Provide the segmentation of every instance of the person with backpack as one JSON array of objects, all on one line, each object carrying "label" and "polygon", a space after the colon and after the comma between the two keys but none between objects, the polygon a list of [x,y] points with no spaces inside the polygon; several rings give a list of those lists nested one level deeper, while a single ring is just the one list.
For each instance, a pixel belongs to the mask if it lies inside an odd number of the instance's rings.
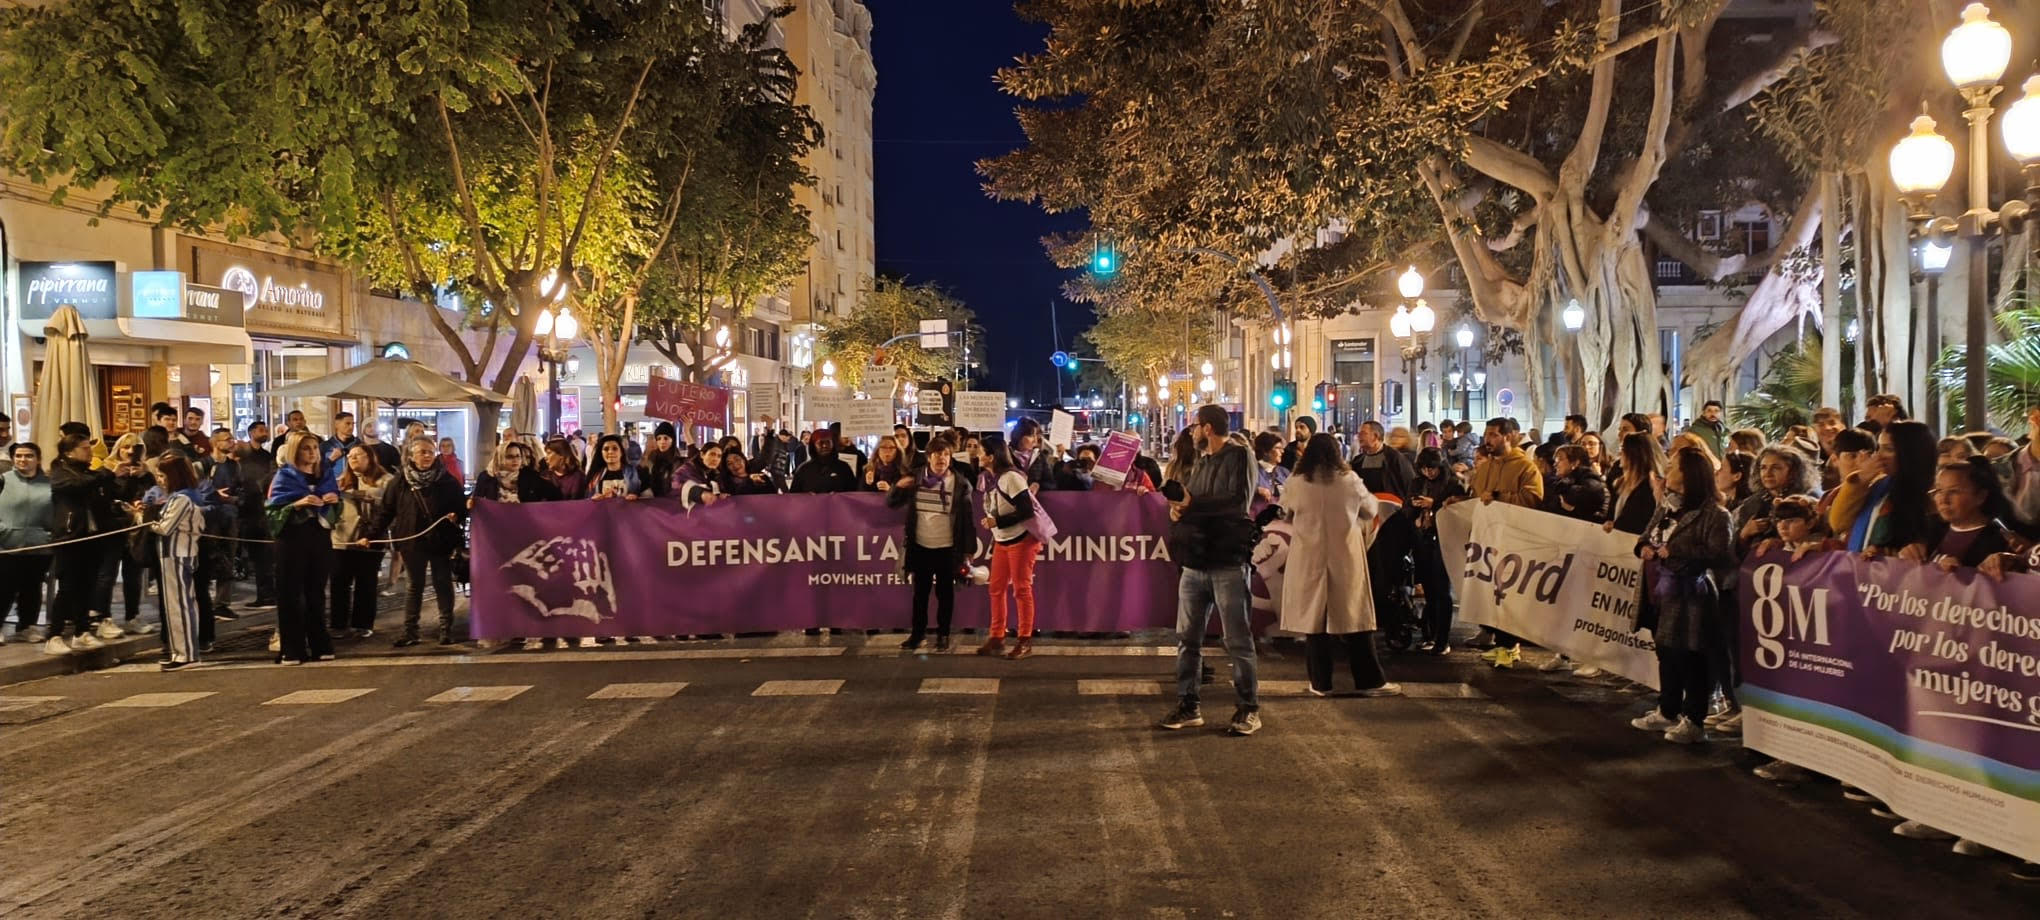
[{"label": "person with backpack", "polygon": [[919,650],[927,633],[927,607],[932,593],[937,609],[935,649],[938,653],[950,650],[955,581],[977,549],[977,533],[972,518],[972,488],[969,478],[952,467],[956,443],[947,433],[931,438],[923,453],[925,466],[896,480],[887,495],[888,507],[906,507],[904,567],[913,581],[913,603],[910,634],[900,647],[908,652]]},{"label": "person with backpack", "polygon": [[[1035,534],[1041,523],[1034,521],[1041,514],[1026,471],[1002,439],[987,438],[985,449],[989,460],[983,525],[993,533],[995,543],[990,570],[991,611],[988,640],[975,653],[981,656],[1001,655],[1014,661],[1031,655],[1036,614],[1034,578],[1041,541]],[[1017,613],[1016,642],[1011,651],[1004,648],[1009,594]]]}]

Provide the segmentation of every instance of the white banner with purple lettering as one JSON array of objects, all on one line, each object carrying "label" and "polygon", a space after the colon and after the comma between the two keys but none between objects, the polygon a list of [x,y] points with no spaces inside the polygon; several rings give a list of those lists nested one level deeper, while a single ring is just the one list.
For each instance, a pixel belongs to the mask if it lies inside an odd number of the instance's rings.
[{"label": "white banner with purple lettering", "polygon": [[1642,567],[1634,553],[1635,535],[1605,532],[1598,525],[1500,502],[1465,501],[1439,513],[1438,527],[1448,566],[1458,566],[1455,587],[1461,621],[1495,627],[1581,662],[1653,687],[1657,686],[1657,667],[1652,639],[1635,631]]}]

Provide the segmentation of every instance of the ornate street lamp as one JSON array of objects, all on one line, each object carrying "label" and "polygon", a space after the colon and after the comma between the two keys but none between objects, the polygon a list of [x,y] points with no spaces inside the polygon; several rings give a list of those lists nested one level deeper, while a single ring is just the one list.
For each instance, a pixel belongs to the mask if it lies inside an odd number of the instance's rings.
[{"label": "ornate street lamp", "polygon": [[1585,318],[1585,312],[1577,297],[1569,300],[1561,315],[1562,322],[1566,330],[1570,332],[1578,332],[1583,326]]},{"label": "ornate street lamp", "polygon": [[550,380],[548,390],[549,408],[555,434],[565,435],[566,430],[561,419],[561,365],[568,360],[571,344],[578,334],[578,322],[564,305],[542,311],[536,322],[534,331],[539,338],[539,358],[548,365]]},{"label": "ornate street lamp", "polygon": [[[1969,127],[1968,208],[1958,219],[1932,216],[1931,203],[1953,174],[1956,156],[1953,146],[1936,131],[1936,122],[1924,113],[1912,121],[1910,134],[1893,146],[1889,159],[1892,180],[1906,204],[1915,233],[1943,246],[1958,237],[1965,245],[1969,262],[1966,318],[1965,423],[1973,429],[1988,425],[1986,379],[1989,324],[1988,253],[1989,238],[2021,231],[2031,209],[2027,200],[2013,199],[1994,211],[1989,204],[1989,122],[2011,51],[2011,37],[1982,3],[1971,3],[1962,10],[1962,21],[1941,44],[1944,70],[1965,101],[1964,117]],[[2029,78],[2021,89],[2025,95],[2006,109],[2003,127],[2006,148],[2025,169],[2028,199],[2040,191],[2040,78]]]}]

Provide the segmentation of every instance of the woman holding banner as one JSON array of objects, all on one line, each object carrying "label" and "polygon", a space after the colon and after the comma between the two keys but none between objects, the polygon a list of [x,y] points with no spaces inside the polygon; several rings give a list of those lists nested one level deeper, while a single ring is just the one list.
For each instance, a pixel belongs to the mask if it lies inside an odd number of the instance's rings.
[{"label": "woman holding banner", "polygon": [[1040,543],[1030,525],[1039,510],[1030,483],[1013,452],[1001,442],[988,438],[985,445],[990,464],[987,470],[990,485],[986,493],[983,526],[993,532],[995,543],[990,571],[991,610],[988,641],[975,652],[981,656],[995,656],[1004,651],[1008,592],[1017,611],[1016,645],[1003,656],[1015,660],[1030,656],[1035,623],[1034,577]]},{"label": "woman holding banner", "polygon": [[930,439],[924,453],[925,467],[916,473],[904,474],[893,482],[886,500],[889,507],[906,507],[905,525],[906,545],[904,565],[913,582],[913,602],[910,634],[900,647],[905,651],[918,651],[926,637],[928,603],[932,592],[937,608],[936,652],[950,651],[955,581],[975,552],[977,535],[972,519],[972,488],[968,478],[951,467],[956,443],[947,433]]},{"label": "woman holding banner", "polygon": [[1292,522],[1293,534],[1282,587],[1281,629],[1305,634],[1310,692],[1319,698],[1332,693],[1335,645],[1345,646],[1358,692],[1365,697],[1399,696],[1402,688],[1386,679],[1374,647],[1376,620],[1368,557],[1369,531],[1381,506],[1359,476],[1341,461],[1335,439],[1324,433],[1311,437],[1279,503],[1284,515]]},{"label": "woman holding banner", "polygon": [[1735,575],[1734,542],[1730,517],[1716,489],[1714,464],[1703,450],[1678,450],[1666,481],[1664,502],[1638,542],[1638,554],[1645,564],[1645,582],[1658,611],[1654,623],[1639,622],[1639,628],[1651,627],[1660,667],[1660,702],[1658,708],[1630,722],[1635,728],[1662,733],[1666,741],[1689,744],[1705,740],[1704,722],[1713,687],[1708,661],[1713,644],[1721,640],[1721,592],[1717,586]]}]

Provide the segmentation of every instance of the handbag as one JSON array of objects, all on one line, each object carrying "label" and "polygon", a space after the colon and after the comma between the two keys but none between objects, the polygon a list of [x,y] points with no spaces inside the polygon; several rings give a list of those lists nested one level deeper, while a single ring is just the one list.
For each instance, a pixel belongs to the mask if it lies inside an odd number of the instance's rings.
[{"label": "handbag", "polygon": [[[1059,532],[1056,525],[1036,496],[1030,493],[1028,497],[1034,509],[1033,514],[1022,522],[1023,528],[1043,545],[1050,543]],[[1011,504],[1018,506],[1015,497],[1001,492],[1000,494]]]}]

